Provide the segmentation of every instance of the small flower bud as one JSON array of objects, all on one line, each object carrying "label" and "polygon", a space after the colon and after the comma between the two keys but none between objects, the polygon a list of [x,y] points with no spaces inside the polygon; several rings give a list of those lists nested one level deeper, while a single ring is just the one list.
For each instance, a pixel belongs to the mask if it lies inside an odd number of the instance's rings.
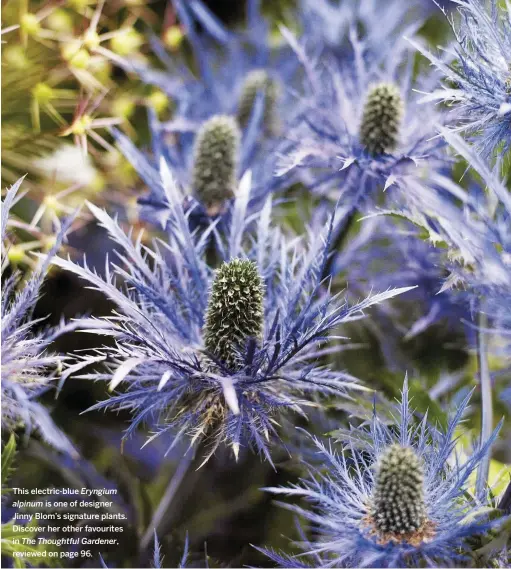
[{"label": "small flower bud", "polygon": [[41,28],[40,22],[35,14],[24,13],[20,20],[20,24],[21,30],[29,36],[36,36],[40,32]]},{"label": "small flower bud", "polygon": [[116,53],[122,56],[130,55],[137,51],[144,44],[144,37],[132,27],[120,28],[117,33],[112,38],[110,41],[110,48]]},{"label": "small flower bud", "polygon": [[185,36],[180,26],[176,25],[172,25],[164,32],[163,39],[164,43],[170,50],[175,52],[179,50]]},{"label": "small flower bud", "polygon": [[236,184],[238,155],[239,151],[240,137],[239,130],[234,120],[230,116],[217,115],[205,122],[197,134],[195,145],[192,178],[193,192],[199,201],[203,203],[210,214],[216,214],[222,209],[226,201],[233,198]]},{"label": "small flower bud", "polygon": [[19,265],[25,261],[27,256],[25,250],[22,246],[14,244],[10,246],[8,250],[7,255],[8,260],[11,265]]},{"label": "small flower bud", "polygon": [[31,63],[29,59],[26,54],[26,49],[21,45],[5,45],[2,50],[2,54],[3,62],[7,65],[12,67],[17,70],[22,70],[30,68]]},{"label": "small flower bud", "polygon": [[71,15],[67,12],[61,8],[57,8],[51,12],[45,20],[46,25],[52,30],[56,32],[65,32],[70,33],[73,29],[73,19]]},{"label": "small flower bud", "polygon": [[401,95],[398,88],[394,85],[389,83],[380,83],[371,88],[367,96],[360,129],[360,141],[373,156],[379,155],[393,150],[397,146],[404,107]]},{"label": "small flower bud", "polygon": [[98,33],[92,29],[88,29],[85,33],[83,37],[83,43],[84,47],[91,51],[99,47],[101,41]]},{"label": "small flower bud", "polygon": [[264,285],[258,271],[256,264],[251,261],[235,258],[228,262],[224,262],[217,271],[211,290],[205,319],[204,334],[205,348],[230,370],[236,371],[240,365],[238,353],[243,347],[248,338],[261,339],[263,327],[263,313]]},{"label": "small flower bud", "polygon": [[165,111],[169,106],[169,97],[163,92],[161,90],[155,89],[146,97],[146,103],[159,115]]},{"label": "small flower bud", "polygon": [[32,89],[32,94],[34,98],[38,103],[43,105],[48,103],[55,97],[55,93],[53,89],[47,84],[42,82],[38,82]]},{"label": "small flower bud", "polygon": [[239,102],[238,113],[238,121],[241,127],[245,128],[248,125],[258,93],[260,92],[264,94],[264,127],[267,133],[272,134],[277,130],[276,106],[279,93],[278,83],[264,70],[254,70],[247,74],[243,85]]},{"label": "small flower bud", "polygon": [[419,530],[426,518],[423,491],[424,479],[423,468],[420,460],[413,449],[395,444],[387,449],[380,458],[377,468],[372,507],[372,515],[376,528],[382,533],[408,534]]},{"label": "small flower bud", "polygon": [[126,119],[130,118],[136,110],[136,102],[133,96],[127,94],[123,94],[112,100],[111,107],[113,116],[120,117]]},{"label": "small flower bud", "polygon": [[91,60],[91,56],[87,49],[81,47],[82,43],[78,40],[71,40],[62,44],[61,52],[63,59],[72,67],[78,69],[86,69],[89,65]]}]

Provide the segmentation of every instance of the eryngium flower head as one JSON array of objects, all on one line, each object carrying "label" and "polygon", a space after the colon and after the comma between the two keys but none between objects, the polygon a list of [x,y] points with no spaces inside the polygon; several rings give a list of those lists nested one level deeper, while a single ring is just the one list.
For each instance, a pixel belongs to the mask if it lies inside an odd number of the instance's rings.
[{"label": "eryngium flower head", "polygon": [[[360,209],[372,203],[379,192],[391,188],[385,195],[388,202],[397,192],[400,200],[413,196],[421,185],[429,184],[449,160],[443,149],[446,143],[438,139],[434,125],[442,123],[439,109],[432,105],[419,105],[416,90],[425,89],[438,80],[427,73],[419,73],[416,80],[412,72],[415,55],[399,41],[394,44],[391,52],[381,65],[371,65],[364,61],[356,59],[356,64],[346,64],[337,69],[333,66],[321,67],[298,44],[296,39],[291,36],[289,41],[296,45],[297,57],[307,65],[307,75],[304,87],[305,93],[297,103],[296,119],[288,130],[280,151],[277,175],[288,175],[292,171],[313,191],[336,201],[340,199],[343,206]],[[363,48],[354,35],[350,39],[356,52]]]},{"label": "eryngium flower head", "polygon": [[309,466],[309,476],[290,488],[282,487],[266,489],[274,494],[302,497],[314,506],[310,509],[291,505],[285,506],[311,522],[314,538],[311,543],[303,534],[298,545],[302,552],[290,558],[271,551],[265,552],[281,565],[288,567],[303,566],[303,560],[309,557],[314,567],[362,567],[459,566],[470,554],[470,538],[486,533],[490,526],[487,510],[470,494],[471,476],[488,453],[497,431],[483,444],[479,444],[469,456],[456,452],[460,423],[467,409],[470,394],[465,397],[449,420],[445,431],[428,423],[428,417],[415,418],[408,401],[408,384],[405,379],[401,400],[394,421],[380,420],[375,411],[371,420],[362,426],[338,430],[335,435],[338,451],[313,438],[319,454],[314,466]]},{"label": "eryngium flower head", "polygon": [[276,107],[279,94],[279,87],[275,79],[265,69],[257,69],[248,73],[243,84],[239,102],[238,111],[237,115],[239,124],[245,129],[248,125],[252,115],[257,96],[260,92],[264,97],[264,110],[263,121],[266,132],[272,134],[276,133],[277,129],[277,124]]},{"label": "eryngium flower head", "polygon": [[392,150],[397,146],[403,113],[403,101],[398,87],[391,83],[380,83],[370,88],[365,103],[360,130],[360,141],[372,155],[379,155]]},{"label": "eryngium flower head", "polygon": [[442,73],[445,83],[440,89],[431,91],[423,100],[427,102],[441,101],[451,106],[450,118],[453,127],[468,134],[478,150],[486,158],[511,149],[511,99],[509,66],[511,62],[511,3],[497,0],[454,0],[453,4],[457,6],[460,17],[458,26],[453,17],[447,17],[455,37],[455,43],[443,52],[448,54],[445,59],[435,55],[418,43],[413,45]]},{"label": "eryngium flower head", "polygon": [[[151,156],[141,152],[121,132],[113,131],[121,151],[144,181],[149,191],[139,202],[143,207],[142,216],[152,223],[160,225],[166,221],[165,196],[158,177],[159,162],[162,156],[172,167],[174,174],[183,188],[192,188],[193,196],[187,196],[188,207],[196,209],[192,221],[202,225],[202,218],[207,216],[207,206],[196,199],[200,196],[194,190],[192,181],[194,138],[205,121],[216,115],[238,116],[241,93],[254,71],[266,73],[275,86],[284,86],[274,98],[272,88],[256,94],[248,121],[244,126],[239,152],[239,179],[249,169],[252,173],[251,207],[260,207],[270,193],[289,187],[288,179],[274,177],[277,154],[277,136],[283,132],[279,125],[285,125],[295,112],[293,89],[299,89],[300,64],[287,43],[276,46],[271,40],[270,27],[263,17],[255,1],[247,11],[249,26],[240,34],[226,27],[201,0],[174,0],[175,10],[193,54],[194,61],[193,72],[178,52],[169,57],[161,40],[151,37],[151,46],[165,68],[161,70],[136,61],[113,56],[113,61],[127,71],[137,73],[142,81],[156,86],[168,95],[175,108],[169,121],[161,122],[150,108]],[[274,111],[270,130],[266,118],[273,107]]]},{"label": "eryngium flower head", "polygon": [[1,230],[2,250],[2,278],[6,270],[10,270],[10,275],[2,279],[2,291],[1,312],[2,318],[1,341],[1,388],[2,392],[1,421],[2,431],[14,431],[22,428],[27,436],[36,431],[48,443],[58,449],[75,455],[76,451],[66,437],[54,424],[47,410],[37,401],[37,397],[51,388],[52,380],[61,371],[65,358],[50,352],[49,347],[56,338],[73,327],[64,325],[38,332],[33,329],[43,322],[33,319],[33,313],[51,258],[59,248],[63,238],[71,223],[71,219],[64,222],[52,250],[31,276],[22,283],[22,275],[9,265],[9,249],[12,245],[8,235],[10,209],[16,201],[16,195],[23,179],[19,179],[7,192],[2,205]]},{"label": "eryngium flower head", "polygon": [[[348,374],[330,369],[319,361],[332,330],[345,322],[362,316],[366,308],[409,289],[390,290],[349,306],[323,286],[324,270],[328,256],[333,221],[321,232],[308,232],[306,238],[289,240],[277,229],[271,227],[271,200],[267,201],[259,216],[245,216],[249,199],[249,176],[244,177],[236,194],[232,219],[224,240],[211,226],[208,231],[218,238],[217,248],[220,260],[226,262],[217,274],[206,262],[204,254],[209,235],[191,231],[178,189],[166,166],[162,161],[162,182],[171,212],[166,241],[155,240],[151,247],[143,245],[140,239],[133,242],[105,212],[89,206],[120,247],[120,262],[108,265],[105,278],[101,278],[87,267],[57,258],[54,263],[79,275],[105,294],[116,304],[116,314],[101,320],[101,330],[97,321],[92,321],[86,329],[115,338],[115,345],[99,350],[98,357],[108,360],[108,372],[87,374],[86,378],[107,381],[112,392],[120,384],[126,389],[95,405],[95,409],[121,409],[133,411],[133,421],[125,436],[129,436],[144,420],[158,423],[155,436],[173,433],[173,446],[186,434],[193,442],[205,438],[210,445],[209,457],[220,444],[227,443],[237,455],[241,445],[251,446],[269,459],[268,441],[278,435],[276,424],[285,418],[285,411],[303,412],[303,407],[311,404],[310,393],[341,395],[352,389],[364,389]],[[251,285],[249,307],[253,311],[252,320],[241,314],[233,316],[223,295],[241,300],[247,284]],[[227,332],[241,342],[237,345],[214,341],[211,330],[219,324],[241,327]],[[229,290],[221,281],[227,275],[236,275],[237,283]],[[217,317],[223,306],[228,317],[223,322]],[[212,297],[222,296],[219,306],[212,306]]]},{"label": "eryngium flower head", "polygon": [[264,286],[256,264],[249,260],[236,258],[228,262],[224,262],[217,272],[212,285],[205,321],[204,334],[204,347],[228,368],[234,371],[238,370],[243,362],[239,355],[242,351],[249,337],[260,341],[263,325],[263,302]]},{"label": "eryngium flower head", "polygon": [[380,457],[376,472],[374,493],[372,499],[372,521],[381,534],[385,535],[398,534],[410,534],[419,530],[425,519],[424,492],[423,493],[424,477],[422,464],[414,449],[396,444],[392,444]]},{"label": "eryngium flower head", "polygon": [[239,130],[233,118],[225,115],[216,115],[204,123],[198,133],[195,143],[192,179],[192,188],[194,193],[210,212],[220,211],[228,200],[233,199],[236,183],[240,136]]}]

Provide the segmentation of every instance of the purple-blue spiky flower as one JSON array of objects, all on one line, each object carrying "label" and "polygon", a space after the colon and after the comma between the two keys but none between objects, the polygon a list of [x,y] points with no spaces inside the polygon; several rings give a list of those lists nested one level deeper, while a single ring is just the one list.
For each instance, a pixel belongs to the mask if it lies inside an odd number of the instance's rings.
[{"label": "purple-blue spiky flower", "polygon": [[302,552],[290,558],[271,551],[265,551],[279,564],[286,567],[303,566],[304,562],[321,567],[370,567],[455,566],[467,559],[470,552],[469,539],[485,533],[489,527],[487,512],[470,493],[469,478],[488,451],[497,433],[493,433],[491,439],[475,447],[471,455],[463,459],[456,455],[457,431],[470,399],[470,394],[462,401],[444,431],[429,424],[426,416],[417,422],[409,405],[406,379],[394,423],[390,424],[379,420],[376,411],[368,425],[339,432],[339,447],[336,451],[332,442],[327,445],[315,439],[316,447],[322,461],[319,467],[310,467],[309,476],[293,486],[265,489],[273,494],[300,497],[312,504],[307,508],[288,504],[284,506],[312,522],[313,537],[296,544]]},{"label": "purple-blue spiky flower", "polygon": [[[400,190],[399,196],[404,199],[420,190],[417,186],[432,181],[446,161],[434,125],[441,122],[441,116],[433,105],[419,107],[412,72],[414,57],[403,41],[398,41],[392,46],[392,51],[381,64],[367,63],[361,55],[337,69],[331,67],[323,68],[308,59],[304,50],[288,33],[300,59],[308,63],[306,89],[292,126],[282,147],[277,171],[280,175],[295,171],[301,174],[301,179],[311,190],[340,202],[342,206],[360,209],[361,204],[381,201],[382,192],[391,186]],[[356,37],[350,37],[354,51],[360,52],[361,47]],[[420,79],[429,82],[431,77]]]},{"label": "purple-blue spiky flower", "polygon": [[73,454],[77,453],[68,439],[55,425],[45,407],[37,401],[38,397],[52,387],[52,382],[62,371],[63,363],[66,358],[51,352],[51,345],[57,337],[72,328],[62,324],[55,328],[41,331],[35,330],[42,325],[42,319],[34,319],[33,314],[37,300],[52,257],[57,251],[70,225],[71,219],[63,223],[52,250],[31,276],[24,281],[20,272],[9,264],[9,250],[12,245],[9,239],[9,214],[11,207],[17,202],[17,193],[23,179],[19,179],[7,192],[2,205],[1,228],[2,250],[2,296],[1,311],[2,315],[1,344],[2,357],[1,368],[1,388],[2,392],[1,423],[2,431],[24,430],[26,436],[35,431],[49,444],[60,450]]},{"label": "purple-blue spiky flower", "polygon": [[[104,280],[88,268],[63,259],[54,259],[56,264],[80,276],[111,299],[117,306],[115,315],[90,323],[89,331],[112,337],[116,345],[99,350],[98,358],[107,360],[111,371],[87,374],[88,379],[108,381],[112,396],[92,408],[130,410],[134,417],[127,436],[144,421],[155,420],[159,426],[154,437],[166,432],[174,434],[173,446],[185,434],[194,442],[204,440],[210,444],[209,457],[221,443],[227,443],[237,455],[241,446],[252,446],[269,459],[268,443],[284,411],[289,410],[302,413],[311,393],[343,395],[353,389],[364,389],[348,374],[332,370],[317,362],[334,329],[345,322],[361,317],[366,308],[409,289],[398,289],[371,296],[353,306],[347,306],[340,296],[331,294],[323,277],[334,220],[321,234],[308,234],[306,240],[286,239],[278,229],[270,226],[271,201],[267,201],[257,219],[247,220],[246,210],[249,199],[249,178],[245,177],[237,197],[229,230],[221,236],[212,224],[208,230],[217,239],[218,261],[216,270],[206,263],[204,254],[209,235],[192,233],[177,187],[166,165],[162,161],[162,180],[170,210],[167,241],[154,240],[152,247],[144,246],[139,238],[133,242],[107,214],[91,205],[91,210],[121,248],[117,263],[108,263]],[[247,224],[255,223],[254,232],[247,232]],[[116,392],[117,386],[125,386],[125,392]]]},{"label": "purple-blue spiky flower", "polygon": [[[271,46],[268,26],[254,6],[249,7],[249,28],[247,33],[236,34],[226,29],[200,1],[186,2],[175,0],[175,8],[191,45],[198,73],[194,74],[184,65],[176,65],[175,57],[170,59],[160,41],[153,37],[152,46],[165,66],[164,72],[114,57],[115,61],[125,69],[136,72],[144,82],[156,85],[166,93],[176,106],[170,121],[162,122],[150,110],[150,127],[152,139],[152,158],[138,151],[124,135],[114,132],[121,150],[148,186],[149,192],[139,200],[144,208],[144,216],[151,221],[160,221],[165,215],[165,197],[160,184],[154,180],[161,156],[171,165],[174,174],[195,205],[195,220],[226,211],[228,207],[210,207],[208,199],[204,202],[194,186],[197,171],[196,154],[197,143],[210,123],[219,117],[235,122],[239,131],[236,155],[231,158],[236,161],[236,170],[241,177],[249,168],[252,172],[252,201],[260,206],[268,194],[287,185],[287,179],[274,177],[277,140],[293,108],[288,91],[296,82],[295,76],[300,72],[299,63],[287,45]],[[216,165],[208,164],[206,169],[214,169]],[[198,33],[198,26],[202,27],[204,33]]]},{"label": "purple-blue spiky flower", "polygon": [[[447,57],[437,56],[418,44],[416,46],[444,76],[444,84],[440,89],[434,90],[423,99],[428,102],[439,101],[450,105],[450,120],[454,129],[467,133],[479,152],[486,158],[494,156],[496,152],[507,152],[511,147],[511,3],[497,0],[452,0],[451,4],[457,8],[457,14],[453,14],[448,18],[455,36],[455,42],[447,51]],[[456,22],[455,15],[459,17]]]},{"label": "purple-blue spiky flower", "polygon": [[510,301],[511,281],[511,197],[504,183],[496,172],[491,170],[475,149],[460,136],[447,129],[442,129],[441,133],[453,149],[470,164],[473,170],[481,179],[483,183],[472,183],[467,192],[462,188],[457,189],[452,181],[446,178],[438,184],[437,189],[452,192],[459,196],[459,203],[448,204],[432,191],[426,192],[410,208],[410,203],[404,204],[402,208],[394,211],[406,217],[426,232],[433,244],[440,242],[447,254],[437,260],[449,272],[440,291],[459,288],[473,306],[481,309],[480,302],[484,304],[483,312],[487,312],[506,341],[511,327]]}]

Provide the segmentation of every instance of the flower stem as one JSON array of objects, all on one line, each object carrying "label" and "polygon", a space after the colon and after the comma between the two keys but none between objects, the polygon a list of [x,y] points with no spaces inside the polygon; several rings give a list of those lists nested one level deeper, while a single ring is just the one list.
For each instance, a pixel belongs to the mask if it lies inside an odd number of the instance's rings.
[{"label": "flower stem", "polygon": [[[493,429],[493,416],[492,387],[488,361],[488,342],[486,332],[488,322],[486,314],[480,311],[479,316],[479,324],[477,348],[478,348],[478,364],[482,403],[481,434],[481,444],[484,444],[491,436]],[[485,493],[488,480],[490,457],[490,451],[489,451],[482,460],[477,473],[476,486],[476,495],[480,500],[484,500]]]},{"label": "flower stem", "polygon": [[353,226],[358,212],[358,210],[355,206],[346,216],[343,224],[339,229],[330,249],[333,253],[327,263],[322,277],[333,276],[332,274],[337,256],[337,252],[341,252],[342,250],[349,232]]},{"label": "flower stem", "polygon": [[154,538],[154,534],[160,525],[165,515],[173,501],[196,455],[196,447],[193,447],[181,460],[174,474],[170,480],[165,492],[141,540],[141,547],[143,551],[148,547]]}]

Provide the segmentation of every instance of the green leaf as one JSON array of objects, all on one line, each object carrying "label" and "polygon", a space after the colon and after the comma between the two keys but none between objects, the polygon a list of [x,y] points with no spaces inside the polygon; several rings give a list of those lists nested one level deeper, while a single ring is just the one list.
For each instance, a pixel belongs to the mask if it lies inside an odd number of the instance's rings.
[{"label": "green leaf", "polygon": [[12,469],[13,463],[16,451],[16,443],[14,435],[15,434],[11,434],[9,440],[4,447],[1,458],[1,485],[3,490]]}]

